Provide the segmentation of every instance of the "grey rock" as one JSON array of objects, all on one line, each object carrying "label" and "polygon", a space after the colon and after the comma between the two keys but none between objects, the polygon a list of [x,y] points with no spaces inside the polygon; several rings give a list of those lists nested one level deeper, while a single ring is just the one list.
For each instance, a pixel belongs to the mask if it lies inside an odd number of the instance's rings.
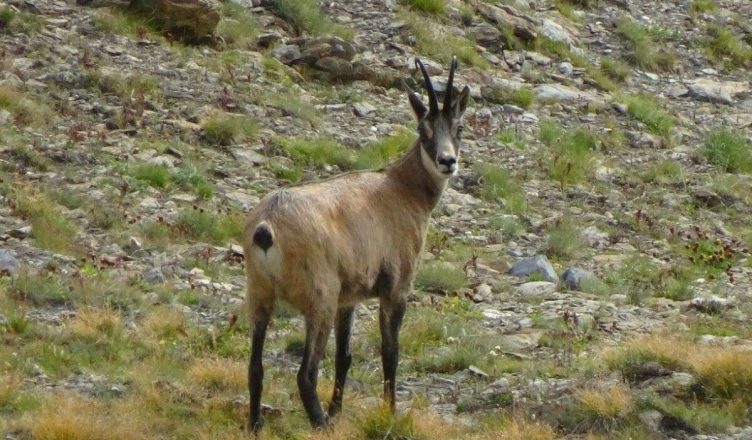
[{"label": "grey rock", "polygon": [[284,64],[290,64],[301,57],[301,52],[299,46],[292,44],[287,45],[283,45],[275,47],[272,52],[272,56]]},{"label": "grey rock", "polygon": [[558,68],[560,73],[566,75],[570,75],[573,73],[574,69],[573,65],[571,63],[567,62],[563,62],[559,64]]},{"label": "grey rock", "polygon": [[692,81],[685,82],[685,86],[688,88],[690,96],[698,100],[721,103],[730,105],[734,103],[734,96],[745,94],[749,91],[749,83],[745,82],[729,81],[720,82],[705,78],[699,78]]},{"label": "grey rock", "polygon": [[152,267],[154,268],[150,268],[143,272],[142,277],[143,281],[149,284],[160,284],[165,282],[166,278],[161,269],[157,267]]},{"label": "grey rock", "polygon": [[724,298],[713,295],[708,295],[695,298],[690,301],[690,306],[700,311],[707,313],[717,313],[725,309],[734,307],[737,303],[732,299]]},{"label": "grey rock", "polygon": [[355,115],[361,117],[365,117],[377,109],[368,103],[362,102],[357,103],[353,104],[353,111]]},{"label": "grey rock", "polygon": [[7,318],[4,315],[0,314],[0,328],[1,328],[9,326],[9,322]]},{"label": "grey rock", "polygon": [[581,231],[581,236],[585,239],[589,246],[596,248],[600,248],[608,244],[608,234],[601,231],[595,226],[591,225]]},{"label": "grey rock", "polygon": [[0,249],[0,275],[8,274],[12,276],[16,275],[20,267],[20,263],[17,258],[6,250]]},{"label": "grey rock", "polygon": [[537,347],[541,338],[544,333],[543,331],[527,331],[529,332],[501,335],[498,346],[504,351],[510,351],[512,352],[528,350]]},{"label": "grey rock", "polygon": [[574,39],[566,29],[557,23],[549,19],[544,19],[541,26],[538,29],[538,33],[555,41],[564,43],[571,47],[574,43]]},{"label": "grey rock", "polygon": [[583,269],[577,268],[568,268],[562,275],[562,281],[564,285],[567,289],[574,290],[579,290],[582,286],[582,282],[588,280],[595,280],[596,276],[591,272]]},{"label": "grey rock", "polygon": [[517,292],[526,297],[536,297],[549,295],[555,292],[558,286],[554,283],[546,281],[536,281],[534,282],[528,282],[521,285],[517,287]]},{"label": "grey rock", "polygon": [[282,39],[281,35],[275,32],[270,33],[266,33],[262,34],[257,37],[257,44],[261,47],[269,47]]},{"label": "grey rock", "polygon": [[18,228],[9,231],[6,233],[12,237],[19,239],[23,239],[27,238],[31,235],[32,231],[32,227],[30,226],[25,226]]},{"label": "grey rock", "polygon": [[597,100],[596,96],[590,93],[579,90],[575,88],[559,84],[542,84],[534,89],[537,98],[544,101],[548,100],[568,102],[579,101],[593,102]]},{"label": "grey rock", "polygon": [[516,262],[511,268],[509,273],[514,276],[522,278],[527,278],[534,274],[540,274],[548,281],[552,283],[558,283],[559,278],[556,272],[550,262],[545,255],[538,255],[538,256]]},{"label": "grey rock", "polygon": [[470,29],[470,33],[479,45],[490,48],[497,48],[501,41],[501,32],[496,27],[486,23],[482,23]]},{"label": "grey rock", "polygon": [[656,410],[648,410],[642,412],[638,414],[638,417],[645,426],[651,430],[656,432],[660,430],[661,422],[663,418],[663,414]]},{"label": "grey rock", "polygon": [[354,76],[354,72],[353,65],[347,60],[337,57],[330,56],[319,59],[314,63],[315,67],[326,72],[332,73],[335,77],[343,79],[352,79]]}]

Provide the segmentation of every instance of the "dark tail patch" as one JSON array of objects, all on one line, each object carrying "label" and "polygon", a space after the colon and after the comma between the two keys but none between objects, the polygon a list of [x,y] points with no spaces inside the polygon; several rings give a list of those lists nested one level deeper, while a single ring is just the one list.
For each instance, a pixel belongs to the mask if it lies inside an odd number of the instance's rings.
[{"label": "dark tail patch", "polygon": [[253,241],[255,245],[259,246],[265,253],[273,244],[273,238],[272,233],[268,226],[264,224],[258,226],[255,230],[253,237]]}]

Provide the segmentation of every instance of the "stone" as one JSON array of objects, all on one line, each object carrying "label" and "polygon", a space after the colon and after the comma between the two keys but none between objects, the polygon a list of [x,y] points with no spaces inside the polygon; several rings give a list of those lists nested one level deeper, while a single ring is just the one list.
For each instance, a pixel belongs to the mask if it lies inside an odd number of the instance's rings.
[{"label": "stone", "polygon": [[275,47],[272,51],[272,56],[279,61],[284,64],[288,65],[292,63],[301,57],[300,47],[296,45],[292,44],[282,45]]},{"label": "stone", "polygon": [[484,22],[471,28],[470,33],[478,44],[485,47],[493,49],[494,48],[498,48],[502,38],[501,32],[496,27]]},{"label": "stone", "polygon": [[271,46],[282,39],[281,35],[275,32],[267,33],[262,34],[257,37],[257,44],[261,47],[267,48]]},{"label": "stone", "polygon": [[571,47],[574,43],[574,39],[566,29],[557,23],[549,19],[544,19],[541,26],[538,29],[538,33],[552,40],[566,44]]},{"label": "stone", "polygon": [[534,281],[525,283],[517,287],[517,292],[525,297],[535,297],[546,296],[556,292],[557,286],[556,284],[551,282],[545,281]]},{"label": "stone", "polygon": [[13,276],[17,274],[20,267],[20,263],[18,259],[13,255],[4,249],[0,249],[0,276],[7,275]]},{"label": "stone", "polygon": [[661,422],[663,418],[663,414],[656,410],[649,410],[638,413],[638,417],[643,424],[648,428],[653,431],[657,432],[660,430]]},{"label": "stone", "polygon": [[737,303],[732,299],[724,298],[714,295],[708,295],[695,298],[690,301],[690,307],[691,307],[705,313],[718,313],[723,310],[734,307]]},{"label": "stone", "polygon": [[353,112],[356,116],[360,117],[364,117],[375,111],[377,109],[369,103],[360,102],[353,104]]},{"label": "stone", "polygon": [[577,268],[568,268],[562,275],[562,281],[564,285],[567,289],[574,290],[580,290],[583,281],[594,280],[596,279],[596,275],[591,272],[583,269]]},{"label": "stone", "polygon": [[576,101],[594,102],[598,99],[590,93],[579,90],[575,88],[559,84],[544,84],[537,86],[534,90],[537,98],[544,101],[548,100],[555,101],[569,102]]},{"label": "stone", "polygon": [[572,64],[568,62],[563,62],[559,64],[558,68],[560,73],[564,75],[570,75],[574,72],[574,68]]},{"label": "stone", "polygon": [[232,155],[238,160],[252,166],[259,166],[264,164],[268,162],[268,158],[265,156],[251,149],[238,149],[232,151]]},{"label": "stone", "polygon": [[542,331],[528,331],[526,332],[513,334],[501,335],[499,342],[499,348],[504,351],[515,352],[528,350],[537,347],[544,332]]},{"label": "stone", "polygon": [[727,81],[717,81],[706,78],[698,78],[684,83],[688,90],[689,96],[701,101],[707,101],[730,105],[734,103],[734,97],[747,93],[749,90],[749,82]]},{"label": "stone", "polygon": [[32,231],[32,227],[30,226],[25,226],[18,228],[8,231],[7,234],[12,237],[19,239],[23,239],[27,238],[31,235]]},{"label": "stone", "polygon": [[153,17],[159,17],[162,27],[182,37],[186,37],[190,39],[201,39],[213,34],[220,19],[219,9],[217,4],[210,0],[131,0],[130,7]]},{"label": "stone", "polygon": [[541,275],[548,281],[552,283],[558,283],[559,278],[556,272],[550,262],[545,255],[538,255],[538,256],[528,259],[517,261],[512,267],[509,272],[511,275],[522,278],[527,278],[535,274]]},{"label": "stone", "polygon": [[596,248],[601,248],[607,245],[609,239],[608,234],[601,231],[596,226],[592,225],[582,230],[580,235],[585,239],[589,246]]},{"label": "stone", "polygon": [[161,269],[157,267],[153,267],[146,270],[142,273],[142,277],[143,281],[149,284],[161,284],[165,282],[166,278]]},{"label": "stone", "polygon": [[315,67],[319,69],[332,74],[336,77],[342,79],[352,79],[354,76],[354,72],[352,64],[347,60],[337,57],[325,57],[317,60],[314,64]]}]

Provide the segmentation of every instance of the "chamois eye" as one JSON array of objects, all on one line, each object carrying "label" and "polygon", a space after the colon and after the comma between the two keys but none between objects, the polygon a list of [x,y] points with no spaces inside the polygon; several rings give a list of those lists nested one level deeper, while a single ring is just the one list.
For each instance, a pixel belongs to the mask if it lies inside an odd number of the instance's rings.
[{"label": "chamois eye", "polygon": [[464,130],[464,126],[462,125],[461,125],[457,127],[457,135],[459,136],[462,132]]}]

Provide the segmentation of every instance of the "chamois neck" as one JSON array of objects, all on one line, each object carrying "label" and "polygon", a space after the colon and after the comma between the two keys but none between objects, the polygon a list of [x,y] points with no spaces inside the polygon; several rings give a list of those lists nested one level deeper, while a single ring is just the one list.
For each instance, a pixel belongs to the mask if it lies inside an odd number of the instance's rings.
[{"label": "chamois neck", "polygon": [[421,158],[421,145],[417,140],[407,153],[399,160],[385,171],[403,185],[407,190],[416,194],[415,198],[419,205],[428,211],[432,211],[438,202],[443,192],[446,187],[446,183],[440,184],[436,180],[425,167]]}]

